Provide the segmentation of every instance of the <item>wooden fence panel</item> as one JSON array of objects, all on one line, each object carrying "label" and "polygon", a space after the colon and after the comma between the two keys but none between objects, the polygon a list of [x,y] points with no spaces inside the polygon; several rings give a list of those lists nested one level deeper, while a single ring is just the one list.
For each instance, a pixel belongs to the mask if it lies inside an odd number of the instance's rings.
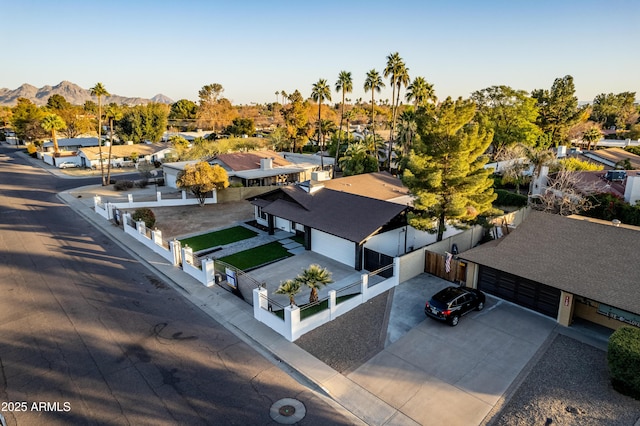
[{"label": "wooden fence panel", "polygon": [[450,271],[446,272],[446,257],[437,253],[426,251],[425,254],[425,272],[455,283],[466,282],[466,263],[451,258],[450,265]]}]

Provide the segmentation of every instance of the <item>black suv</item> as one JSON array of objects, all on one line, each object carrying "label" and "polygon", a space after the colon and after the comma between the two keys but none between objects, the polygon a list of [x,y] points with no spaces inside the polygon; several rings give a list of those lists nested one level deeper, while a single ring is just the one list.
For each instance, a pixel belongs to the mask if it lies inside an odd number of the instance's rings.
[{"label": "black suv", "polygon": [[452,326],[456,326],[462,316],[475,309],[479,311],[484,308],[485,300],[485,295],[479,290],[470,288],[450,286],[444,289],[434,295],[425,305],[425,314],[431,317],[442,321],[446,321]]}]

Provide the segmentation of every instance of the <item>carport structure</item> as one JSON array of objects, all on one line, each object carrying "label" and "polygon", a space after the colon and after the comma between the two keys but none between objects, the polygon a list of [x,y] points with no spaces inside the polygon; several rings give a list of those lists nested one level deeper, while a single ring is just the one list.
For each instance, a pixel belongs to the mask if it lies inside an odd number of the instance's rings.
[{"label": "carport structure", "polygon": [[554,318],[561,324],[569,326],[575,316],[615,329],[624,324],[640,326],[640,263],[637,258],[640,247],[640,228],[578,216],[565,217],[547,213],[532,211],[521,225],[505,237],[462,253],[458,256],[468,263],[467,284]]}]

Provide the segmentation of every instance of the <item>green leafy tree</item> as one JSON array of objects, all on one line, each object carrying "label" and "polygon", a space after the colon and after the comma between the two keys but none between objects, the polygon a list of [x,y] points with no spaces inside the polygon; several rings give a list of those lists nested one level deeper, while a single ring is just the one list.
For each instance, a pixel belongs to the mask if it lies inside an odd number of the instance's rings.
[{"label": "green leafy tree", "polygon": [[414,107],[416,108],[426,106],[430,101],[436,103],[437,99],[433,85],[427,82],[424,77],[418,76],[413,81],[407,88],[405,99],[409,102],[413,101]]},{"label": "green leafy tree", "polygon": [[492,144],[494,156],[506,148],[519,144],[534,146],[541,132],[536,123],[538,116],[538,109],[535,99],[527,95],[526,91],[515,90],[507,86],[494,86],[472,93],[472,99],[477,103],[478,107],[476,119],[481,122],[483,126],[492,129],[494,134]]},{"label": "green leafy tree", "polygon": [[289,102],[283,109],[283,115],[289,139],[293,142],[291,146],[293,152],[298,151],[308,141],[309,135],[309,119],[307,113],[307,107],[299,91],[295,90],[292,94],[288,96]]},{"label": "green leafy tree", "polygon": [[226,132],[227,132],[236,137],[244,135],[253,135],[255,132],[255,121],[251,118],[240,118],[238,117],[233,119],[232,124],[226,128]]},{"label": "green leafy tree", "polygon": [[312,88],[311,97],[314,101],[318,103],[318,114],[317,129],[318,141],[322,154],[320,157],[321,161],[321,170],[325,169],[324,168],[324,139],[322,131],[321,109],[323,101],[326,100],[331,101],[331,89],[326,80],[324,79],[319,79],[318,82],[314,83]]},{"label": "green leafy tree", "polygon": [[50,132],[51,136],[54,146],[54,154],[57,156],[59,153],[59,149],[57,139],[57,131],[65,128],[66,124],[62,118],[56,114],[50,113],[43,117],[41,124],[42,128],[46,131]]},{"label": "green leafy tree", "polygon": [[278,127],[272,131],[269,136],[269,140],[272,145],[276,150],[281,151],[288,151],[291,149],[291,145],[290,140],[287,133],[287,129],[284,127]]},{"label": "green leafy tree", "polygon": [[89,133],[93,127],[91,119],[85,114],[83,107],[71,105],[67,108],[56,111],[66,123],[66,128],[60,131],[68,138],[75,138],[83,134]]},{"label": "green leafy tree", "polygon": [[54,94],[48,98],[47,103],[47,108],[53,110],[57,112],[64,110],[71,107],[71,105],[63,96],[58,94]]},{"label": "green leafy tree", "polygon": [[[340,144],[342,135],[343,121],[345,118],[345,98],[347,93],[351,93],[353,90],[353,83],[352,76],[351,72],[345,71],[341,71],[335,84],[335,88],[336,92],[341,92],[342,96],[341,107],[340,119],[339,132],[340,138],[338,138],[337,143],[335,159],[335,164],[338,164],[339,155],[340,151]],[[334,167],[333,172],[335,178],[335,167]],[[347,134],[349,131],[348,126],[347,128]]]},{"label": "green leafy tree", "polygon": [[107,185],[107,181],[105,179],[104,168],[104,164],[102,154],[102,139],[101,135],[102,129],[102,97],[110,95],[102,83],[98,82],[95,86],[91,88],[91,95],[97,97],[98,101],[98,111],[97,115],[98,127],[98,142],[99,152],[100,166],[102,181],[103,186]]},{"label": "green leafy tree", "polygon": [[112,148],[114,144],[114,122],[122,119],[123,115],[122,109],[118,105],[114,103],[110,103],[107,107],[105,111],[106,118],[108,119],[110,132],[109,133],[110,142],[108,152],[107,171],[106,182],[110,182],[111,170],[112,152]]},{"label": "green leafy tree", "polygon": [[557,146],[566,142],[569,129],[580,120],[582,113],[578,108],[578,100],[575,94],[575,87],[572,76],[568,75],[562,78],[557,78],[554,82],[550,91],[541,89],[533,90],[532,97],[536,99],[539,112],[537,123],[542,131],[550,136],[551,143]]},{"label": "green leafy tree", "polygon": [[289,296],[289,300],[291,307],[296,306],[295,300],[295,296],[301,291],[301,283],[296,279],[292,279],[281,282],[278,288],[275,292],[277,294],[281,294]]},{"label": "green leafy tree", "polygon": [[146,105],[139,105],[124,109],[122,118],[118,122],[116,133],[121,141],[131,141],[135,143],[139,143],[147,141],[155,142],[159,142],[162,138],[167,128],[168,120],[168,106],[156,103],[150,103]]},{"label": "green leafy tree", "polygon": [[593,102],[592,106],[591,119],[596,122],[600,123],[604,128],[608,129],[615,127],[618,129],[624,129],[634,124],[638,121],[638,109],[636,105],[636,92],[624,92],[617,94],[610,93],[608,94],[601,94],[597,95]]},{"label": "green leafy tree", "polygon": [[498,213],[492,208],[492,203],[496,198],[492,187],[493,181],[489,175],[490,171],[483,168],[488,159],[483,155],[491,142],[492,134],[490,130],[483,129],[473,121],[476,107],[474,101],[459,99],[455,101],[448,97],[429,114],[423,113],[418,118],[418,133],[420,137],[420,144],[414,144],[414,148],[409,157],[402,179],[415,198],[413,211],[409,215],[409,224],[417,229],[437,232],[437,240],[441,242],[447,224],[460,225],[474,220],[480,215],[488,215]]},{"label": "green leafy tree", "polygon": [[10,122],[18,138],[26,143],[33,143],[46,137],[47,133],[41,126],[41,121],[45,115],[44,111],[39,108],[32,102],[25,98],[18,98],[16,106],[13,107]]},{"label": "green leafy tree", "polygon": [[309,300],[309,303],[314,303],[318,302],[318,290],[322,287],[333,282],[331,273],[326,269],[317,264],[311,264],[308,268],[303,270],[301,274],[296,279],[297,281],[311,289]]},{"label": "green leafy tree", "polygon": [[369,154],[366,146],[362,143],[358,142],[356,143],[350,143],[347,148],[343,156],[340,158],[339,163],[344,176],[348,176],[372,172],[378,171],[378,162],[377,158]]},{"label": "green leafy tree", "polygon": [[364,86],[365,93],[371,90],[371,129],[375,139],[375,92],[381,93],[381,89],[385,87],[385,85],[380,75],[375,69],[372,69],[367,73],[365,81]]},{"label": "green leafy tree", "polygon": [[181,99],[171,105],[169,116],[168,118],[171,120],[192,120],[196,119],[198,108],[197,104],[192,101],[185,99]]},{"label": "green leafy tree", "polygon": [[193,165],[187,164],[184,169],[178,174],[176,183],[179,188],[189,190],[198,200],[201,206],[204,206],[207,194],[215,189],[220,190],[225,188],[229,185],[227,172],[223,168],[218,165],[211,165],[204,160]]}]

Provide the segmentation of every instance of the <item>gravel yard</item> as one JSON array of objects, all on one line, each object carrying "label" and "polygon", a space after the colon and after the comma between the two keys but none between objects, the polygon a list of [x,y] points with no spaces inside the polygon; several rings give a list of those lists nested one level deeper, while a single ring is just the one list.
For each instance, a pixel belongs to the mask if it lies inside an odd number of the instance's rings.
[{"label": "gravel yard", "polygon": [[566,336],[558,334],[533,366],[513,395],[487,425],[492,426],[509,426],[526,425],[601,426],[605,425],[618,426],[633,426],[640,418],[640,401],[621,395],[614,390],[610,383],[606,357],[606,352]]}]

